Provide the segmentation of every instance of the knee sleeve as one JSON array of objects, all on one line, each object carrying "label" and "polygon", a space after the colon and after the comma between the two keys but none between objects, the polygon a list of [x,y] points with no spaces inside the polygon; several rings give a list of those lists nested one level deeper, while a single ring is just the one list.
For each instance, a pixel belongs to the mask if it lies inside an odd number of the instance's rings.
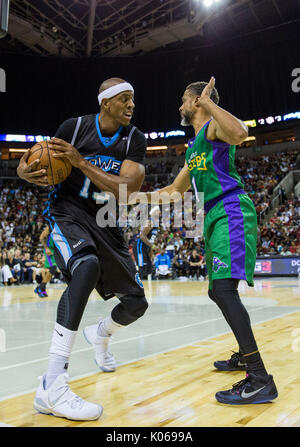
[{"label": "knee sleeve", "polygon": [[144,315],[148,307],[148,303],[146,297],[144,296],[127,295],[119,298],[120,302],[113,310],[111,315],[113,320],[117,323],[125,326],[135,321],[139,318]]},{"label": "knee sleeve", "polygon": [[244,311],[244,307],[240,299],[239,294],[237,288],[238,288],[239,280],[237,279],[221,279],[219,280],[214,280],[213,283],[212,293],[215,299],[216,303],[222,312],[227,322],[231,326],[232,315],[237,315],[242,308]]},{"label": "knee sleeve", "polygon": [[98,272],[94,272],[98,275],[99,275],[100,266],[98,258],[94,253],[88,253],[82,252],[84,253],[78,253],[78,255],[72,256],[69,261],[68,268],[71,274],[72,275],[73,275],[75,270],[78,266],[84,262],[89,261],[89,265],[94,269],[99,271]]},{"label": "knee sleeve", "polygon": [[148,303],[145,296],[142,297],[138,296],[135,296],[131,297],[123,297],[128,300],[127,309],[128,307],[128,313],[129,313],[134,316],[134,317],[139,318],[144,315],[148,307]]},{"label": "knee sleeve", "polygon": [[58,304],[57,311],[57,315],[56,322],[62,326],[67,327],[68,322],[69,318],[69,304],[68,291],[69,287],[67,287],[67,288],[63,293]]},{"label": "knee sleeve", "polygon": [[57,309],[57,323],[72,331],[76,331],[79,325],[88,299],[90,294],[95,287],[97,283],[100,272],[100,267],[98,259],[95,255],[87,255],[72,261],[69,268],[72,273],[72,278],[62,296]]},{"label": "knee sleeve", "polygon": [[230,298],[234,297],[240,300],[239,294],[238,291],[239,279],[233,279],[230,278],[226,279],[214,279],[213,284],[212,293],[214,297],[216,302],[218,302],[226,304],[226,301]]}]

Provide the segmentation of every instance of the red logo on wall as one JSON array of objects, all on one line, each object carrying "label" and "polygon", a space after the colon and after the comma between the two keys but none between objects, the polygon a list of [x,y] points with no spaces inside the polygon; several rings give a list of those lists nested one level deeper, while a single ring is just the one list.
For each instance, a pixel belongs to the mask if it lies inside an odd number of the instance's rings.
[{"label": "red logo on wall", "polygon": [[262,261],[261,266],[262,264],[262,268],[261,271],[265,273],[271,273],[272,271],[272,262],[270,261]]}]

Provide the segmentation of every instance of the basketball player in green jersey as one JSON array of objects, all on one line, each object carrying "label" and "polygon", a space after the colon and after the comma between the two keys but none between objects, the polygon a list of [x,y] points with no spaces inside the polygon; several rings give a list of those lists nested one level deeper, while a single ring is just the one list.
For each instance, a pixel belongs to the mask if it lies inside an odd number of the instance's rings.
[{"label": "basketball player in green jersey", "polygon": [[[235,154],[235,145],[242,143],[248,135],[248,130],[244,123],[217,105],[220,98],[215,87],[215,80],[212,76],[209,83],[196,82],[187,86],[182,99],[182,104],[179,110],[182,118],[181,124],[185,126],[192,125],[195,132],[195,138],[189,142],[184,166],[172,184],[155,192],[171,194],[178,191],[181,195],[192,186],[198,199],[198,192],[204,192],[205,221],[204,225],[205,253],[209,279],[209,297],[218,305],[237,340],[240,350],[237,356],[242,363],[241,367],[247,371],[245,379],[233,385],[231,390],[216,392],[216,399],[222,403],[236,405],[268,402],[279,396],[272,376],[267,373],[259,352],[251,327],[249,315],[239,297],[238,286],[240,279],[246,280],[249,286],[254,286],[253,278],[256,256],[257,222],[256,211],[253,203],[243,189],[243,184],[235,168],[234,162]],[[231,370],[229,361],[215,362],[217,369]],[[148,200],[157,203],[152,193],[147,193]]]},{"label": "basketball player in green jersey", "polygon": [[46,290],[46,286],[50,281],[52,277],[57,271],[57,266],[54,255],[54,243],[49,231],[49,227],[47,226],[43,231],[40,236],[40,241],[44,248],[44,253],[45,261],[44,268],[42,274],[42,281],[40,285],[33,291],[38,294],[39,297],[43,298],[48,296]]}]

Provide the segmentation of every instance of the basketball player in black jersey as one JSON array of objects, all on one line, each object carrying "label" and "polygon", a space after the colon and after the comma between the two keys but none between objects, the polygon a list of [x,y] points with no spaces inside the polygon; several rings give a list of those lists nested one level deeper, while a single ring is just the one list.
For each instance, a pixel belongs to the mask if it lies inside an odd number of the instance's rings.
[{"label": "basketball player in black jersey", "polygon": [[[116,367],[115,361],[108,349],[110,336],[122,327],[134,322],[144,314],[148,306],[145,296],[143,286],[119,227],[103,226],[96,219],[99,209],[104,205],[107,197],[104,193],[112,193],[118,201],[119,195],[119,185],[126,185],[128,196],[133,192],[139,191],[144,179],[144,160],[146,148],[146,141],[142,132],[130,124],[134,108],[133,95],[133,87],[123,79],[111,78],[102,83],[99,90],[100,113],[66,120],[57,131],[49,146],[57,151],[56,158],[66,157],[73,166],[70,176],[51,191],[46,209],[44,213],[51,229],[51,235],[55,245],[55,255],[56,261],[68,284],[58,304],[57,317],[49,354],[48,372],[43,376],[36,394],[34,407],[41,412],[71,419],[85,420],[96,419],[102,414],[102,407],[82,400],[69,389],[67,371],[69,358],[78,328],[90,293],[95,287],[104,300],[117,296],[120,301],[113,309],[110,316],[84,329],[85,339],[94,346],[96,363],[104,372],[113,372]],[[17,172],[22,179],[41,185],[46,185],[45,171],[34,171],[37,163],[26,165],[27,155],[22,158]]]},{"label": "basketball player in black jersey", "polygon": [[160,212],[158,205],[150,211],[150,221],[141,231],[139,236],[135,242],[133,248],[135,259],[139,270],[139,274],[141,279],[149,279],[149,275],[152,275],[152,270],[153,268],[151,256],[154,245],[155,239],[159,231],[159,230],[155,225],[155,217],[159,217]]}]

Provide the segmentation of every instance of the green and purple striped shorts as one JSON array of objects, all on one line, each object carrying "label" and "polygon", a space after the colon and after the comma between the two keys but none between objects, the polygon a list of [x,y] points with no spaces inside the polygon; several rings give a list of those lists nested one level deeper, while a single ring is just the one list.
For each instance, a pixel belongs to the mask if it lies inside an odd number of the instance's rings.
[{"label": "green and purple striped shorts", "polygon": [[212,289],[212,281],[215,279],[233,278],[246,280],[249,286],[254,286],[253,278],[256,260],[257,224],[256,210],[252,201],[247,194],[238,194],[225,198],[220,201],[206,214],[204,224],[205,256],[209,279],[209,289]]}]

